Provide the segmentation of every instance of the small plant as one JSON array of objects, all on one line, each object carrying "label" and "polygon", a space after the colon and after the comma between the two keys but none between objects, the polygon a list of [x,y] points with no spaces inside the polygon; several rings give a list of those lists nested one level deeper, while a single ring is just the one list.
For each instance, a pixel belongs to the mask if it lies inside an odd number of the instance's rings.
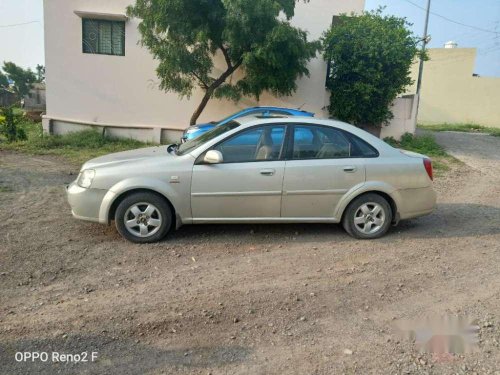
[{"label": "small plant", "polygon": [[445,131],[451,131],[473,133],[483,133],[488,134],[494,136],[500,136],[500,127],[488,127],[476,124],[462,123],[443,123],[445,124],[429,125],[418,125],[419,128],[438,132]]},{"label": "small plant", "polygon": [[418,136],[410,133],[406,133],[402,135],[400,142],[391,137],[384,138],[384,141],[394,147],[403,149],[427,155],[428,156],[447,156],[447,154],[443,148],[437,143],[432,135],[426,135]]},{"label": "small plant", "polygon": [[27,135],[23,128],[17,125],[20,123],[19,115],[14,114],[13,107],[10,107],[1,109],[3,120],[0,121],[1,128],[0,131],[6,138],[8,143],[25,140],[27,139]]},{"label": "small plant", "polygon": [[384,138],[385,142],[394,147],[426,155],[432,158],[434,168],[438,176],[450,169],[451,165],[459,163],[459,161],[448,154],[446,152],[443,147],[438,144],[432,135],[425,135],[419,136],[409,133],[405,133],[399,141],[391,137]]},{"label": "small plant", "polygon": [[26,133],[28,139],[11,142],[0,142],[0,150],[8,150],[37,155],[56,155],[64,157],[73,162],[80,164],[90,159],[106,154],[151,146],[153,144],[141,142],[133,139],[121,139],[103,136],[102,133],[95,130],[87,130],[79,132],[74,132],[62,135],[43,135],[41,124],[30,121],[24,117],[19,117],[20,121],[19,125]]}]

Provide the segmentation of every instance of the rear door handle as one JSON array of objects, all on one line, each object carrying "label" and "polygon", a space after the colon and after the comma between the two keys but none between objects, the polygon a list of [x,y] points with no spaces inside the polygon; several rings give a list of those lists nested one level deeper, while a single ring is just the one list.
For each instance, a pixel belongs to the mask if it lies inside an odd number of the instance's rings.
[{"label": "rear door handle", "polygon": [[358,169],[354,166],[344,166],[343,169],[345,172],[351,173],[356,171]]},{"label": "rear door handle", "polygon": [[260,174],[267,176],[271,176],[274,175],[275,171],[274,169],[264,169],[260,171]]}]

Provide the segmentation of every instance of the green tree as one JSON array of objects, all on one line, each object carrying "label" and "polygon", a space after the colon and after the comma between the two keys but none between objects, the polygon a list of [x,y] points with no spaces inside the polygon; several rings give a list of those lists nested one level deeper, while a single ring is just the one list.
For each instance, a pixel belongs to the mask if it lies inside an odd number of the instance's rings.
[{"label": "green tree", "polygon": [[3,118],[0,121],[0,133],[5,135],[9,143],[17,141],[27,140],[27,136],[23,128],[19,127],[20,120],[20,116],[15,114],[12,107],[5,108],[0,108],[0,114]]},{"label": "green tree", "polygon": [[36,70],[36,81],[37,83],[41,83],[45,81],[45,66],[38,64],[37,63]]},{"label": "green tree", "polygon": [[24,69],[15,64],[11,62],[4,62],[3,70],[7,77],[14,82],[13,85],[14,91],[19,99],[23,98],[24,96],[28,94],[32,86],[32,84],[36,82],[36,76],[34,72],[30,69]]},{"label": "green tree", "polygon": [[413,84],[410,75],[410,68],[419,51],[417,47],[419,39],[415,37],[409,29],[410,24],[403,18],[382,15],[383,7],[357,16],[342,15],[324,35],[322,39],[325,59],[329,60],[331,64],[330,74],[327,80],[327,86],[331,93],[329,111],[331,116],[358,126],[371,128],[375,132],[380,132],[381,125],[387,123],[393,116],[391,109],[391,104],[398,94],[403,93],[408,85]]},{"label": "green tree", "polygon": [[[258,97],[265,89],[276,95],[291,95],[296,89],[296,78],[309,74],[307,67],[308,60],[315,56],[319,46],[317,42],[309,42],[305,31],[292,27],[288,21],[294,14],[295,0],[136,0],[135,5],[128,7],[128,15],[141,19],[139,26],[142,45],[146,46],[158,62],[157,74],[160,80],[160,88],[168,92],[176,92],[182,97],[190,97],[197,86],[204,91],[204,95],[189,124],[194,125],[210,99],[215,98],[227,98],[237,101],[244,95]],[[215,74],[213,61],[217,54],[225,60],[225,67],[220,74]],[[237,82],[232,82],[229,78],[239,68],[243,73],[243,77]]]},{"label": "green tree", "polygon": [[9,87],[9,82],[7,77],[0,69],[0,88],[5,88],[5,89]]}]

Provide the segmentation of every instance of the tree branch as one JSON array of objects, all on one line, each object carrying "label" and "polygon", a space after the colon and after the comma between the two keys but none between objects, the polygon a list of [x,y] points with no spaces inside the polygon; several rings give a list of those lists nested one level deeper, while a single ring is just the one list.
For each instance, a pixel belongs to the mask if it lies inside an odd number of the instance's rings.
[{"label": "tree branch", "polygon": [[227,70],[223,73],[212,83],[208,89],[209,90],[213,91],[214,90],[223,83],[225,82],[225,80],[239,68],[243,62],[243,60],[241,59],[234,65],[229,66]]},{"label": "tree branch", "polygon": [[213,81],[211,85],[205,89],[205,94],[200,104],[193,114],[190,121],[190,125],[194,125],[210,99],[215,91],[221,84],[225,82],[226,79],[240,67],[244,60],[240,59],[235,65],[228,66],[228,69],[223,73],[217,79]]},{"label": "tree branch", "polygon": [[228,67],[228,69],[231,69],[232,67],[233,66],[227,50],[223,45],[220,45],[219,47],[221,50],[224,56],[226,63]]},{"label": "tree branch", "polygon": [[193,76],[197,79],[204,89],[208,89],[209,87],[207,83],[198,75],[194,72],[192,72]]}]

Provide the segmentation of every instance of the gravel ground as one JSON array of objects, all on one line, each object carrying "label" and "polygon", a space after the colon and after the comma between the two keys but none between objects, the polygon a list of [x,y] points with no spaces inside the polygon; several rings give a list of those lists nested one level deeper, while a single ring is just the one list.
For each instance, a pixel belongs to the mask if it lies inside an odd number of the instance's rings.
[{"label": "gravel ground", "polygon": [[[142,245],[127,243],[119,237],[114,228],[72,220],[64,195],[64,184],[73,179],[77,168],[58,159],[0,152],[0,374],[8,374],[302,374],[500,374],[500,138],[475,134],[437,133],[437,140],[465,164],[458,164],[436,181],[439,208],[430,216],[401,223],[384,238],[374,241],[357,241],[347,236],[337,225],[237,225],[185,226],[160,244]],[[465,314],[474,319],[479,328],[480,345],[476,352],[450,356],[420,353],[411,342],[398,336],[395,326],[404,319],[418,319],[430,314]],[[14,360],[17,351],[37,351],[65,353],[98,352],[97,361],[82,363],[42,361],[19,363]]]}]

